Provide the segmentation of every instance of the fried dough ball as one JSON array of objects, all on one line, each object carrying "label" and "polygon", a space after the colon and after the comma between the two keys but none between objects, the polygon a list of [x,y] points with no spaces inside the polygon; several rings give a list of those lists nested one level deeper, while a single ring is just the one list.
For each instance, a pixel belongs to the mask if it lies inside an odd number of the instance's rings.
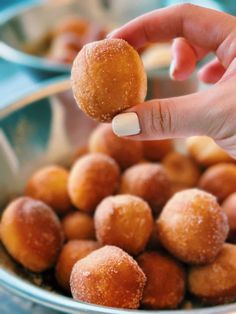
[{"label": "fried dough ball", "polygon": [[55,165],[51,165],[42,168],[36,171],[31,177],[27,183],[25,190],[25,195],[29,196],[36,199],[40,200],[47,204],[54,209],[55,212],[59,214],[63,214],[69,211],[71,204],[68,193],[67,188],[69,173],[66,169],[60,166]]},{"label": "fried dough ball", "polygon": [[215,197],[213,195],[197,189],[189,189],[177,193],[167,202],[157,221],[157,228],[160,241],[165,248],[176,257],[183,261],[183,262],[195,264],[203,264],[212,262],[216,257],[220,250],[227,236],[229,229],[228,223],[226,215],[222,209],[218,204]]},{"label": "fried dough ball", "polygon": [[84,35],[88,30],[90,25],[88,21],[78,17],[74,16],[70,16],[70,17],[64,20],[59,23],[56,26],[54,30],[54,36],[56,36],[67,33],[71,33],[80,36]]},{"label": "fried dough ball", "polygon": [[147,201],[155,213],[159,213],[171,195],[171,185],[167,174],[163,166],[158,164],[146,163],[142,163],[133,166],[127,169],[122,175],[120,189],[120,193],[136,195],[142,198]]},{"label": "fried dough ball", "polygon": [[62,226],[65,236],[68,240],[77,239],[93,239],[95,238],[95,234],[93,218],[89,215],[85,213],[80,212],[76,211],[78,212],[73,212],[68,214],[63,218],[62,222]]},{"label": "fried dough ball", "polygon": [[50,207],[43,202],[27,197],[19,197],[10,203],[6,208],[3,213],[1,221],[1,238],[2,242],[9,253],[13,258],[27,269],[36,272],[41,272],[52,267],[56,261],[63,243],[63,235],[59,219]]},{"label": "fried dough ball", "polygon": [[224,244],[224,245],[219,254],[216,258],[214,262],[210,264],[201,266],[192,266],[189,270],[188,281],[189,291],[194,295],[204,302],[211,305],[222,304],[231,302],[236,301],[236,246],[231,244]]},{"label": "fried dough ball", "polygon": [[184,297],[185,291],[185,273],[182,266],[178,262],[172,258],[168,256],[155,252],[146,252],[138,257],[137,261],[147,278],[147,281],[145,286],[141,303],[145,307],[151,309],[173,309],[177,308],[182,301]]},{"label": "fried dough ball", "polygon": [[73,64],[72,71],[72,90],[77,103],[82,110],[93,119],[102,122],[110,122],[115,115],[134,105],[144,101],[147,89],[147,79],[141,59],[135,49],[124,40],[120,39],[106,39],[88,44],[83,47],[77,56]]},{"label": "fried dough ball", "polygon": [[97,240],[103,244],[108,244],[115,245],[123,249],[129,253],[135,255],[143,251],[148,241],[152,231],[153,225],[153,221],[151,211],[147,203],[138,197],[130,195],[118,195],[105,198],[98,206],[95,212],[94,219]]},{"label": "fried dough ball", "polygon": [[236,242],[236,192],[226,198],[222,205],[222,207],[227,216],[230,229],[229,236],[228,234],[228,239],[233,242]]},{"label": "fried dough ball", "polygon": [[206,191],[215,195],[220,203],[225,199],[231,194],[236,191],[236,165],[231,163],[219,163],[219,164],[209,167],[203,174],[200,179],[198,186],[202,189]]},{"label": "fried dough ball", "polygon": [[200,172],[198,167],[196,163],[189,157],[184,155],[177,152],[171,152],[163,159],[163,163],[162,163],[169,177],[171,182],[174,184],[178,184],[179,186],[192,187],[196,185],[200,176]]},{"label": "fried dough ball", "polygon": [[94,304],[118,308],[137,309],[139,306],[146,280],[146,277],[135,260],[120,248],[113,246],[106,246],[91,253],[86,257],[78,261],[73,267],[70,280],[71,290],[74,299]]},{"label": "fried dough ball", "polygon": [[93,212],[100,201],[105,197],[114,193],[118,187],[119,175],[119,168],[115,161],[110,157],[106,155],[98,153],[93,153],[80,158],[74,165],[71,170],[69,177],[68,185],[68,189],[69,195],[74,206],[85,212]]},{"label": "fried dough ball", "polygon": [[206,166],[210,166],[219,163],[224,162],[228,162],[232,161],[232,158],[222,149],[216,144],[212,138],[205,136],[195,136],[187,139],[186,142],[187,149],[190,155],[201,165]]},{"label": "fried dough ball", "polygon": [[151,161],[159,161],[163,159],[163,157],[169,153],[174,149],[173,141],[168,139],[166,140],[160,140],[148,141],[144,141],[142,142],[143,146],[143,150],[144,158],[145,158]]},{"label": "fried dough ball", "polygon": [[93,251],[101,247],[100,246],[97,241],[85,240],[71,240],[64,245],[59,256],[56,267],[55,273],[56,279],[59,285],[65,290],[69,292],[70,292],[70,277],[72,269],[75,263],[79,260],[83,258]]},{"label": "fried dough ball", "polygon": [[97,127],[91,135],[89,141],[89,148],[91,152],[98,152],[103,153],[110,156],[115,159],[121,168],[121,169],[125,169],[137,163],[141,160],[143,156],[142,147],[142,143],[137,141],[132,141],[122,138],[117,137],[113,132],[110,124],[102,124]]}]

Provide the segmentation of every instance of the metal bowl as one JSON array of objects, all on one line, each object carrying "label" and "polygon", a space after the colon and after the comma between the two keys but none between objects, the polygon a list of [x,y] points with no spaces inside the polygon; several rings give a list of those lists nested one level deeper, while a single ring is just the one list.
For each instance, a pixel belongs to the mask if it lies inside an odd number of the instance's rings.
[{"label": "metal bowl", "polygon": [[[40,166],[51,163],[70,164],[71,156],[75,148],[84,145],[91,131],[97,125],[84,115],[75,104],[70,89],[70,84],[68,80],[60,77],[39,85],[31,91],[16,100],[0,111],[0,194],[0,208],[3,208],[5,204],[15,196],[22,192],[28,176]],[[189,310],[161,311],[130,311],[98,306],[76,301],[64,296],[52,286],[49,273],[38,275],[27,272],[9,257],[4,248],[0,246],[0,285],[11,292],[52,309],[56,309],[65,313],[78,313],[82,314],[95,313],[121,314],[125,313],[136,314],[148,314],[152,313],[165,314],[212,314],[227,313],[236,310],[236,304]]]},{"label": "metal bowl", "polygon": [[119,9],[115,0],[66,0],[62,1],[56,1],[40,2],[36,1],[32,4],[22,5],[18,5],[0,15],[0,56],[5,59],[21,66],[30,71],[39,78],[53,76],[64,73],[69,73],[71,67],[61,64],[51,62],[43,57],[38,57],[24,52],[25,45],[36,41],[41,38],[64,18],[76,14],[89,20],[114,27],[123,23],[129,19],[151,9],[158,7],[158,1],[154,0],[150,0],[148,5],[144,0],[134,1],[131,6],[125,1],[120,0]]},{"label": "metal bowl", "polygon": [[[59,1],[35,2],[32,4],[22,5],[18,5],[7,11],[0,14],[0,57],[8,61],[13,62],[25,70],[30,72],[36,79],[41,79],[63,74],[69,74],[72,67],[53,62],[44,57],[35,56],[25,52],[24,47],[30,43],[36,42],[46,34],[65,17],[76,14],[89,20],[108,25],[112,28],[122,24],[135,17],[141,14],[161,6],[161,1],[157,0],[140,0],[131,0],[127,2],[127,0],[67,0]],[[147,70],[149,81],[149,97],[163,97],[163,89],[171,91],[175,88],[174,95],[183,94],[183,90],[188,89],[188,92],[192,92],[197,88],[196,80],[192,78],[184,83],[172,82],[172,87],[168,88],[165,81],[169,80],[168,67],[164,66],[160,68],[160,66],[151,70]]]}]

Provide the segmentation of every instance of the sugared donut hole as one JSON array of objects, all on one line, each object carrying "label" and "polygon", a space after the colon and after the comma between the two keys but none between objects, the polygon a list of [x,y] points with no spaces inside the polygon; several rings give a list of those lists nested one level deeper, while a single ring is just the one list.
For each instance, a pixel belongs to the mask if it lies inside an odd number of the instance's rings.
[{"label": "sugared donut hole", "polygon": [[62,249],[58,258],[55,270],[55,276],[57,281],[61,288],[67,292],[70,292],[70,277],[72,269],[75,263],[79,260],[83,258],[93,251],[101,247],[100,246],[97,241],[85,240],[71,240],[65,244]]},{"label": "sugared donut hole", "polygon": [[173,309],[177,308],[182,301],[184,297],[185,291],[185,273],[183,267],[173,258],[165,254],[152,251],[148,251],[150,252],[145,252],[138,257],[137,261],[147,278],[141,303],[145,308],[154,309]]},{"label": "sugared donut hole", "polygon": [[75,300],[106,306],[127,309],[138,309],[142,296],[146,278],[143,272],[134,259],[120,248],[113,246],[105,246],[91,253],[86,257],[78,261],[73,267],[70,279],[70,283],[72,295]]},{"label": "sugared donut hole", "polygon": [[70,172],[68,184],[68,189],[69,195],[74,206],[82,211],[90,213],[94,211],[96,207],[103,198],[114,193],[118,187],[119,181],[119,168],[115,161],[110,157],[106,155],[98,153],[94,153],[92,154],[88,154],[80,158],[73,166]]},{"label": "sugared donut hole", "polygon": [[149,239],[153,226],[153,222],[151,210],[147,203],[138,197],[130,195],[117,195],[115,196],[105,198],[98,206],[95,212],[94,218],[96,234],[98,240],[102,245],[108,244],[115,245],[123,249],[132,255],[136,255],[143,251]]},{"label": "sugared donut hole", "polygon": [[198,184],[199,188],[204,190],[216,196],[218,200],[220,203],[226,199],[229,195],[235,192],[236,192],[236,164],[230,163],[220,163],[215,165],[208,168],[203,174],[200,179]]},{"label": "sugared donut hole", "polygon": [[95,234],[93,218],[89,215],[78,211],[67,214],[62,220],[62,226],[66,239],[70,240],[75,239],[93,239],[95,238]]},{"label": "sugared donut hole", "polygon": [[189,189],[177,193],[167,202],[157,221],[157,228],[159,240],[166,249],[173,255],[185,263],[196,264],[203,264],[210,263],[214,260],[221,249],[225,240],[226,240],[229,229],[227,218],[225,214],[213,195],[197,189]]},{"label": "sugared donut hole", "polygon": [[147,87],[147,79],[141,59],[135,49],[122,39],[105,39],[85,45],[78,54],[73,64],[71,73],[72,85],[72,89],[77,103],[81,109],[90,117],[101,122],[110,122],[115,115],[136,104],[143,102],[146,95]]},{"label": "sugared donut hole", "polygon": [[54,266],[62,246],[64,240],[61,225],[59,219],[51,208],[43,202],[27,197],[19,197],[10,203],[3,212],[1,220],[1,240],[6,249],[13,258],[27,269],[36,272],[42,272]]},{"label": "sugared donut hole", "polygon": [[60,166],[56,165],[50,165],[41,168],[34,172],[27,182],[25,190],[25,195],[26,195],[44,202],[53,208],[56,213],[60,214],[64,214],[70,210],[71,204],[67,189],[68,180],[69,174],[68,170]]},{"label": "sugared donut hole", "polygon": [[211,166],[218,163],[227,162],[231,162],[232,158],[221,148],[216,144],[212,138],[205,136],[195,136],[188,138],[186,141],[186,147],[189,153],[196,161],[196,162],[202,166],[207,167]]},{"label": "sugared donut hole", "polygon": [[121,169],[125,169],[137,163],[141,160],[143,156],[142,147],[142,143],[138,141],[132,141],[122,138],[117,137],[113,132],[111,125],[107,124],[101,124],[94,130],[89,139],[89,148],[90,152],[94,152],[103,153],[115,159]]},{"label": "sugared donut hole", "polygon": [[188,282],[189,292],[196,297],[201,301],[206,304],[211,305],[223,304],[236,301],[236,245],[228,244],[224,244],[224,245],[214,261],[209,264],[201,266],[193,266],[189,268],[188,278]]},{"label": "sugared donut hole", "polygon": [[142,163],[133,166],[127,169],[123,174],[121,178],[120,193],[132,194],[140,197],[147,201],[153,210],[154,213],[157,214],[161,211],[163,207],[169,198],[171,194],[171,184],[168,176],[163,166],[159,164],[149,163]]},{"label": "sugared donut hole", "polygon": [[178,186],[181,187],[181,186],[187,188],[191,187],[196,186],[197,183],[201,174],[199,169],[196,163],[189,157],[177,152],[172,152],[168,154],[167,154],[163,160],[163,165],[167,173],[172,184],[176,187]]}]

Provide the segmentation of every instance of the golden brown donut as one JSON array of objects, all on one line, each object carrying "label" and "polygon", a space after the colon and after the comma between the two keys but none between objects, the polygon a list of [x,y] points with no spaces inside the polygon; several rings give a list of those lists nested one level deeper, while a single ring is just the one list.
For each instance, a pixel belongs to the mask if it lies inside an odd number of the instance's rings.
[{"label": "golden brown donut", "polygon": [[211,305],[222,304],[236,301],[236,246],[231,244],[225,244],[213,263],[201,266],[194,266],[190,267],[188,277],[188,281],[189,291],[194,295],[204,302]]},{"label": "golden brown donut", "polygon": [[169,153],[174,149],[173,141],[168,139],[166,140],[160,140],[148,141],[144,141],[142,142],[143,146],[143,150],[144,158],[145,158],[151,161],[159,161],[163,159],[163,157]]},{"label": "golden brown donut", "polygon": [[120,193],[136,195],[142,198],[147,201],[155,213],[159,213],[171,195],[171,185],[167,174],[163,166],[159,164],[147,163],[141,163],[133,166],[127,169],[122,175],[120,189]]},{"label": "golden brown donut", "polygon": [[147,278],[147,281],[145,286],[141,303],[145,308],[154,309],[173,309],[177,308],[182,301],[184,297],[185,291],[185,273],[183,267],[173,258],[169,256],[152,251],[148,252],[145,252],[136,259],[140,267],[143,271]]},{"label": "golden brown donut", "polygon": [[138,197],[130,195],[118,195],[106,198],[100,203],[96,209],[94,217],[96,236],[99,242],[104,245],[108,244],[115,245],[134,255],[138,254],[143,251],[148,241],[152,231],[153,225],[151,210],[147,203]]},{"label": "golden brown donut", "polygon": [[29,196],[36,199],[40,200],[52,207],[55,212],[59,214],[63,214],[69,211],[71,204],[68,193],[67,188],[69,173],[66,169],[60,166],[54,165],[49,165],[51,166],[46,166],[40,169],[33,173],[33,174],[28,181],[26,185],[25,191],[25,195]]},{"label": "golden brown donut", "polygon": [[146,277],[135,260],[120,248],[113,246],[106,246],[91,253],[86,257],[76,262],[72,270],[70,281],[71,290],[73,298],[80,301],[106,306],[119,308],[132,309],[137,309],[139,306],[143,291],[144,286],[146,281]]},{"label": "golden brown donut", "polygon": [[137,163],[141,160],[143,156],[142,147],[142,143],[137,141],[133,141],[118,137],[113,133],[112,128],[110,124],[101,124],[94,130],[90,137],[89,142],[89,146],[90,152],[98,152],[103,153],[110,156],[115,159],[121,168],[121,169],[125,169]]},{"label": "golden brown donut", "polygon": [[236,241],[236,192],[226,198],[224,202],[222,203],[222,207],[227,216],[230,229],[230,231],[228,237],[229,240],[235,243]]},{"label": "golden brown donut", "polygon": [[85,240],[71,240],[65,244],[62,249],[58,259],[55,271],[56,280],[61,287],[62,288],[67,291],[70,292],[70,277],[72,269],[75,263],[79,260],[83,258],[93,251],[101,247],[100,246],[97,241]]},{"label": "golden brown donut", "polygon": [[216,196],[219,202],[221,203],[225,199],[231,194],[235,192],[236,192],[236,165],[232,163],[220,163],[218,164],[210,167],[204,172],[199,181],[198,187]]},{"label": "golden brown donut", "polygon": [[136,50],[124,40],[120,39],[104,39],[104,40],[93,42],[84,46],[79,53],[73,63],[71,76],[73,93],[77,103],[82,110],[93,119],[102,122],[110,122],[115,115],[135,105],[144,101],[147,89],[147,79],[142,62]]},{"label": "golden brown donut", "polygon": [[186,156],[177,152],[171,152],[165,156],[162,163],[169,177],[170,181],[174,184],[178,184],[179,186],[192,187],[196,185],[199,179],[200,175],[200,171],[196,163],[188,156]]},{"label": "golden brown donut", "polygon": [[62,222],[62,226],[65,236],[68,240],[77,239],[93,239],[95,238],[95,234],[93,218],[89,215],[88,214],[77,211],[78,212],[73,212],[68,214],[63,218]]},{"label": "golden brown donut", "polygon": [[115,161],[110,157],[106,155],[98,153],[92,153],[80,158],[74,165],[71,170],[69,177],[68,185],[68,189],[69,195],[74,206],[85,212],[93,212],[100,201],[105,197],[114,193],[118,187],[119,179],[119,168]]},{"label": "golden brown donut", "polygon": [[63,235],[59,219],[50,207],[41,201],[35,200],[29,197],[19,197],[10,203],[6,208],[3,213],[1,221],[1,238],[2,242],[9,253],[15,260],[28,269],[35,272],[41,272],[52,267],[56,261],[63,243]]},{"label": "golden brown donut", "polygon": [[197,189],[189,189],[177,193],[167,202],[157,221],[157,228],[159,239],[164,247],[177,258],[184,262],[192,264],[203,264],[212,262],[216,257],[220,250],[227,236],[229,229],[228,223],[226,215],[218,204],[215,197],[213,195]]},{"label": "golden brown donut", "polygon": [[224,162],[228,162],[232,161],[232,158],[222,149],[214,142],[214,140],[209,137],[205,136],[195,136],[187,139],[186,143],[187,149],[190,155],[201,165],[206,166],[210,166],[219,163]]}]

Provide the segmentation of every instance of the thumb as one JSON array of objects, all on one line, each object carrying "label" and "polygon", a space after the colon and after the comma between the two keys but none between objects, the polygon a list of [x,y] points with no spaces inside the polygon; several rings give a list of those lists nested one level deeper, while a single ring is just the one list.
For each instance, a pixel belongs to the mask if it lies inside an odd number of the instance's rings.
[{"label": "thumb", "polygon": [[131,137],[135,140],[152,140],[170,138],[178,138],[196,135],[206,135],[217,138],[217,134],[220,127],[218,124],[220,119],[224,113],[223,112],[225,107],[220,104],[216,104],[225,97],[219,96],[223,94],[225,83],[200,92],[184,96],[165,99],[157,99],[145,102],[131,108],[129,110],[114,117],[112,123],[113,130],[116,135],[122,137]]}]

